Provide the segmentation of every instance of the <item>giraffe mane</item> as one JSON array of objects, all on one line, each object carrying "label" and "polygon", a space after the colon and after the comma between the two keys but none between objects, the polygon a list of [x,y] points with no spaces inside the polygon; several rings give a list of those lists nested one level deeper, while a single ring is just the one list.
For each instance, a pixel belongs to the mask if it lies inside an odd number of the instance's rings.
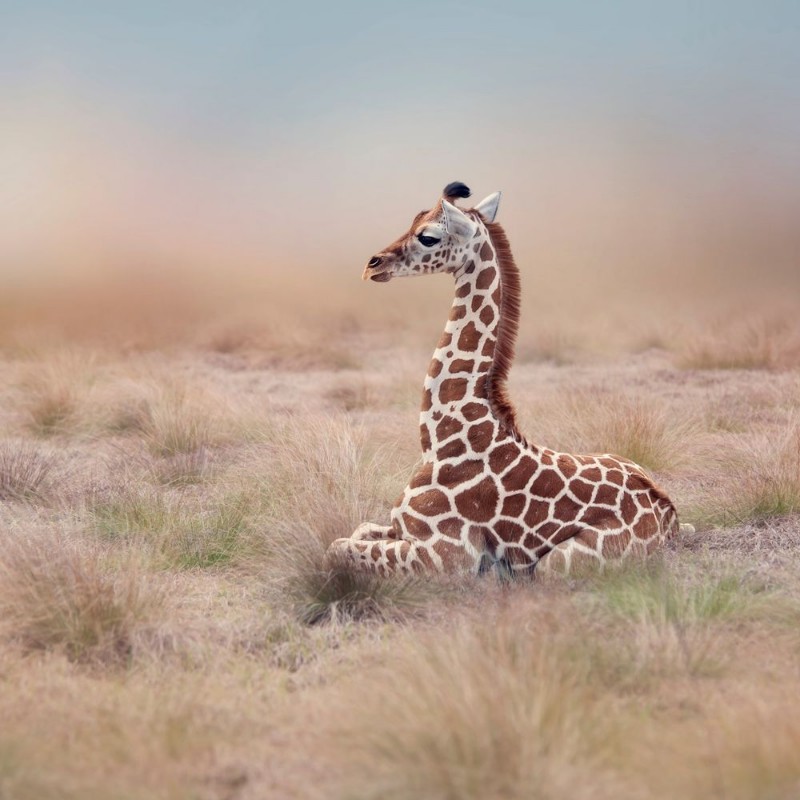
[{"label": "giraffe mane", "polygon": [[488,376],[489,394],[489,401],[496,417],[517,436],[520,436],[516,421],[516,412],[508,394],[506,382],[514,357],[520,317],[521,287],[520,274],[504,230],[498,223],[489,223],[484,221],[496,253],[501,282],[500,318],[493,366]]}]

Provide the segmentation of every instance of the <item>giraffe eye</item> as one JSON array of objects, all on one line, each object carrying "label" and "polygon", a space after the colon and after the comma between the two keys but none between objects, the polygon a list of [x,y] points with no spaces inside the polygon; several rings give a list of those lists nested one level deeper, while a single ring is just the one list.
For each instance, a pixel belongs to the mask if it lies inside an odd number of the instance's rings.
[{"label": "giraffe eye", "polygon": [[432,247],[442,241],[438,238],[424,235],[425,234],[420,234],[417,238],[422,245],[426,247]]}]

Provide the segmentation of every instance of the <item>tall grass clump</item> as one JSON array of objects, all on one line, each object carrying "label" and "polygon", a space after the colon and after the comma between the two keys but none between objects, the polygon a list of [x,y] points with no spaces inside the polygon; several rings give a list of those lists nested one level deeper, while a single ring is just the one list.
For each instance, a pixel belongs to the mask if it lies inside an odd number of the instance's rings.
[{"label": "tall grass clump", "polygon": [[283,564],[289,568],[280,592],[287,599],[295,616],[303,622],[311,625],[326,622],[358,621],[372,619],[387,621],[401,619],[418,614],[437,593],[437,584],[429,580],[403,575],[385,577],[359,568],[356,564],[340,556],[323,564],[324,553],[320,547],[314,552],[297,548],[291,555],[285,554]]},{"label": "tall grass clump", "polygon": [[192,390],[186,385],[173,382],[154,388],[143,432],[148,447],[153,455],[168,458],[194,453],[206,447],[219,443],[225,436],[225,419],[221,408],[216,406],[208,396],[196,389]]},{"label": "tall grass clump", "polygon": [[800,333],[786,318],[768,319],[737,321],[729,325],[715,325],[710,330],[687,341],[679,351],[676,358],[677,366],[686,369],[711,370],[769,370],[794,367],[800,364]]},{"label": "tall grass clump", "polygon": [[611,453],[633,461],[647,469],[658,471],[671,470],[682,465],[690,453],[699,430],[697,425],[662,404],[617,393],[601,393],[575,392],[553,412],[552,427],[546,438],[567,451],[587,453]]},{"label": "tall grass clump", "polygon": [[460,620],[446,627],[394,641],[389,666],[371,672],[368,683],[356,682],[343,740],[359,797],[380,797],[401,800],[423,797],[429,800],[531,800],[563,798],[599,798],[615,796],[609,763],[614,740],[605,711],[605,700],[590,678],[590,661],[573,656],[572,643],[546,632],[537,634],[526,615],[506,612],[507,616]]},{"label": "tall grass clump", "polygon": [[89,370],[93,363],[92,359],[86,360],[71,353],[40,364],[31,365],[23,379],[21,385],[24,395],[23,407],[26,427],[34,434],[41,437],[48,437],[70,432],[79,425],[81,405],[93,379],[93,374]]},{"label": "tall grass clump", "polygon": [[139,635],[157,619],[165,603],[165,596],[149,581],[133,557],[121,563],[110,558],[99,549],[82,546],[63,535],[50,532],[25,535],[6,535],[0,558],[0,604],[3,632],[27,649],[60,651],[73,661],[124,662],[131,657]]},{"label": "tall grass clump", "polygon": [[411,578],[384,578],[361,570],[347,561],[323,562],[326,549],[334,539],[349,536],[364,521],[388,522],[392,493],[397,491],[404,478],[396,473],[395,450],[374,445],[367,429],[355,425],[345,418],[326,418],[302,427],[293,422],[281,430],[270,449],[270,458],[256,484],[270,532],[275,587],[279,600],[287,601],[296,615],[310,623],[328,620],[396,616],[415,612],[433,591],[422,582]]},{"label": "tall grass clump", "polygon": [[719,458],[718,470],[722,477],[699,501],[693,515],[704,526],[730,527],[747,522],[761,523],[770,519],[800,512],[800,423],[792,419],[782,434],[768,436],[762,435],[742,438]]},{"label": "tall grass clump", "polygon": [[49,481],[53,466],[53,460],[51,455],[23,440],[5,440],[0,443],[0,501],[39,501],[45,498],[50,489]]}]

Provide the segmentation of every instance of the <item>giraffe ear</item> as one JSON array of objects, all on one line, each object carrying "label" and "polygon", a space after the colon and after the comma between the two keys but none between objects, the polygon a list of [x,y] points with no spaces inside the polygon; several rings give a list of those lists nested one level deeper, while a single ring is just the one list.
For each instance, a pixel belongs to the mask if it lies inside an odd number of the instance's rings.
[{"label": "giraffe ear", "polygon": [[476,223],[461,210],[446,200],[442,200],[442,204],[445,220],[445,226],[448,233],[459,238],[468,239],[473,237],[477,229]]},{"label": "giraffe ear", "polygon": [[498,191],[488,196],[478,204],[475,206],[475,210],[479,212],[487,223],[493,223],[496,217],[501,196],[501,192]]}]

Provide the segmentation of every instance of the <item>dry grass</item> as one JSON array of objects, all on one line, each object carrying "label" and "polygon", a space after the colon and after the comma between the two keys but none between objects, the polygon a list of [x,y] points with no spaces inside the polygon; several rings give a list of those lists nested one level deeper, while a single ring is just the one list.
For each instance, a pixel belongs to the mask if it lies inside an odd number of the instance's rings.
[{"label": "dry grass", "polygon": [[50,477],[54,464],[52,454],[23,440],[7,440],[0,443],[0,501],[39,501],[45,499],[50,490]]},{"label": "dry grass", "polygon": [[0,592],[4,633],[31,650],[62,650],[71,660],[107,663],[124,663],[132,656],[137,640],[165,607],[165,595],[143,574],[136,557],[123,559],[122,564],[99,549],[83,546],[68,537],[49,532],[20,536],[7,533],[4,537],[0,566],[2,585]]},{"label": "dry grass", "polygon": [[326,622],[360,621],[371,619],[385,621],[406,619],[423,611],[432,599],[445,593],[437,591],[437,582],[406,576],[386,578],[358,569],[352,562],[342,559],[323,566],[324,549],[309,542],[304,548],[296,546],[291,559],[286,559],[285,577],[278,585],[283,598],[288,600],[292,610],[299,620],[311,625]]},{"label": "dry grass", "polygon": [[231,563],[246,556],[254,542],[250,524],[250,499],[246,494],[238,493],[200,500],[182,496],[167,495],[149,488],[115,488],[91,499],[89,509],[94,530],[102,539],[119,542],[137,542],[156,555],[163,567],[190,569],[215,567]]},{"label": "dry grass", "polygon": [[74,352],[67,352],[30,365],[21,381],[21,388],[24,393],[23,411],[27,430],[40,437],[48,437],[71,432],[78,424],[81,405],[95,377],[95,356]]},{"label": "dry grass", "polygon": [[683,675],[694,678],[712,676],[722,672],[727,659],[719,624],[756,618],[769,607],[771,598],[761,592],[759,587],[732,573],[716,575],[707,570],[699,580],[693,569],[681,574],[668,568],[663,562],[654,561],[643,567],[626,566],[592,581],[591,599],[602,601],[604,609],[621,623],[612,650],[600,645],[597,655],[605,664],[607,676],[621,687],[639,689],[658,681]]},{"label": "dry grass", "polygon": [[660,400],[644,398],[630,394],[595,390],[571,392],[566,398],[559,398],[557,407],[545,408],[537,415],[536,426],[547,425],[547,430],[539,437],[568,452],[589,453],[611,453],[631,460],[647,469],[661,472],[674,470],[685,464],[697,450],[700,426]]},{"label": "dry grass", "polygon": [[723,477],[712,484],[690,515],[704,527],[713,526],[731,527],[751,521],[762,522],[771,518],[800,513],[800,425],[795,421],[790,421],[783,431],[773,431],[769,434],[743,436],[734,441],[717,464],[717,469]]},{"label": "dry grass", "polygon": [[610,773],[609,760],[613,739],[604,698],[594,690],[589,661],[576,656],[572,641],[533,624],[534,606],[526,603],[523,611],[465,619],[445,630],[428,631],[421,636],[405,637],[395,644],[397,654],[385,669],[371,673],[368,685],[358,684],[352,688],[353,717],[347,723],[349,757],[353,760],[351,797],[502,799],[618,796],[619,786]]},{"label": "dry grass", "polygon": [[[544,584],[469,578],[383,580],[341,565],[322,569],[325,546],[369,520],[383,525],[417,458],[416,405],[426,358],[403,315],[386,304],[364,323],[327,310],[304,328],[297,313],[219,335],[198,325],[180,342],[162,332],[92,358],[41,343],[36,352],[7,349],[0,389],[0,634],[0,797],[255,800],[262,797],[333,798],[647,798],[788,798],[797,795],[797,675],[800,541],[798,392],[776,327],[769,370],[678,371],[663,350],[617,359],[580,329],[539,341],[531,363],[514,368],[512,390],[534,439],[574,452],[615,451],[654,470],[691,520],[733,527],[699,532],[672,544],[659,564]],[[172,349],[145,353],[143,341]]]},{"label": "dry grass", "polygon": [[226,428],[226,410],[223,403],[197,387],[174,381],[156,384],[151,387],[149,401],[142,426],[142,433],[149,450],[154,455],[166,458],[194,454],[204,448],[213,446],[224,441],[229,432]]},{"label": "dry grass", "polygon": [[291,451],[272,444],[254,487],[269,521],[272,556],[280,576],[273,588],[299,618],[311,623],[329,620],[402,617],[418,612],[436,592],[429,582],[408,579],[388,580],[359,571],[346,562],[323,567],[323,554],[334,539],[350,535],[360,523],[366,521],[387,522],[392,493],[401,486],[403,478],[392,471],[396,466],[396,448],[372,442],[368,431],[345,418],[321,419],[302,427],[292,422],[273,433],[276,442],[292,441]]},{"label": "dry grass", "polygon": [[800,365],[800,332],[793,318],[735,320],[729,324],[719,323],[707,331],[699,333],[680,347],[676,356],[676,364],[683,369],[713,370],[749,370],[758,369],[769,370],[793,368]]}]

